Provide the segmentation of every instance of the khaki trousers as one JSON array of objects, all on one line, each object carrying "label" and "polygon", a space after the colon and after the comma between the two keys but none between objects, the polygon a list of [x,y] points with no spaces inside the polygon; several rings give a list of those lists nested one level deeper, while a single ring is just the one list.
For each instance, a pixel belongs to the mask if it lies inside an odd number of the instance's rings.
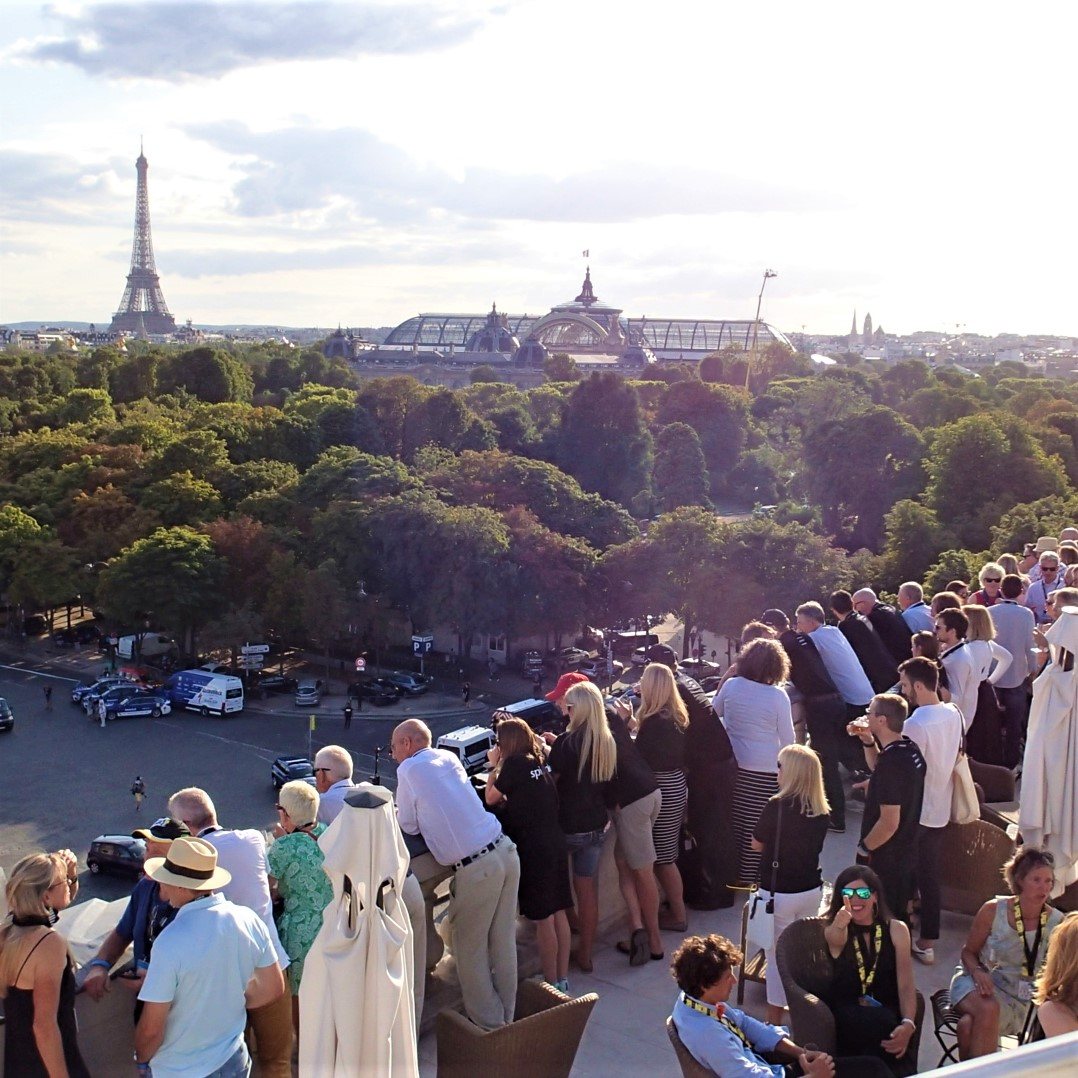
[{"label": "khaki trousers", "polygon": [[293,1027],[292,1020],[292,998],[286,974],[284,992],[277,1000],[256,1009],[248,1010],[247,1037],[249,1050],[257,1065],[257,1072],[260,1078],[292,1078]]}]

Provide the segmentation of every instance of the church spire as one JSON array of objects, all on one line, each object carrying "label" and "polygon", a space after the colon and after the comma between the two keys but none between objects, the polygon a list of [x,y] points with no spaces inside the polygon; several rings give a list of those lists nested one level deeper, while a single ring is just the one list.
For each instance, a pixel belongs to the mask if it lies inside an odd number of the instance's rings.
[{"label": "church spire", "polygon": [[576,298],[574,302],[587,306],[594,304],[597,300],[593,288],[590,276],[590,265],[586,269],[586,273],[581,292]]}]

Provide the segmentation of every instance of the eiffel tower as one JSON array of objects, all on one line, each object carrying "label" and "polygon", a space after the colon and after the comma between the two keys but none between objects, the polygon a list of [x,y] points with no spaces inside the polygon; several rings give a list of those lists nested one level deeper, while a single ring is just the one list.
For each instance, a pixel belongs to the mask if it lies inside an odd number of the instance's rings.
[{"label": "eiffel tower", "polygon": [[161,289],[153,252],[150,224],[147,181],[148,163],[140,147],[140,154],[136,161],[137,185],[135,228],[130,271],[119,308],[113,317],[110,327],[111,333],[168,334],[175,332],[175,320],[169,311]]}]

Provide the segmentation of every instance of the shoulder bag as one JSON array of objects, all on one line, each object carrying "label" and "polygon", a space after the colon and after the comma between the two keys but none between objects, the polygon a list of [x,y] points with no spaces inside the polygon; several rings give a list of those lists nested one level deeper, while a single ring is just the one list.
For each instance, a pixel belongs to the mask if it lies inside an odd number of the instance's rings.
[{"label": "shoulder bag", "polygon": [[951,811],[950,816],[951,822],[963,825],[971,823],[980,818],[980,806],[967,755],[964,749],[964,738],[962,738],[953,771],[952,781]]},{"label": "shoulder bag", "polygon": [[[779,860],[783,810],[783,799],[777,801],[777,821],[771,873],[770,897],[765,900],[759,890],[758,883],[749,901],[749,912],[747,938],[753,945],[765,950],[772,948],[775,942],[774,923],[774,900]],[[764,868],[761,864],[761,875]]]}]

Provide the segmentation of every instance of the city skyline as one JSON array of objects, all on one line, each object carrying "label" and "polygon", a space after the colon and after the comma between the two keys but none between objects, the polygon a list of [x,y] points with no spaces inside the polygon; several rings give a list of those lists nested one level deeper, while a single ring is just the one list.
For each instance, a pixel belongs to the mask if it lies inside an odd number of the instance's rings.
[{"label": "city skyline", "polygon": [[836,2],[824,14],[781,2],[756,12],[721,4],[708,11],[678,0],[663,7],[663,20],[600,0],[577,8],[566,0],[450,3],[160,3],[6,5],[0,83],[8,108],[0,140],[4,215],[0,323],[62,318],[108,324],[128,270],[139,137],[145,137],[158,271],[177,322],[391,326],[421,311],[498,309],[540,312],[571,295],[589,249],[599,293],[629,316],[751,318],[765,265],[779,271],[765,292],[761,317],[786,331],[841,334],[855,309],[872,312],[890,333],[921,331],[1078,335],[1069,254],[1074,238],[1066,150],[1056,148],[1067,121],[1064,50],[1077,16],[1064,5],[1052,5],[1053,33],[992,3],[874,9]]}]

